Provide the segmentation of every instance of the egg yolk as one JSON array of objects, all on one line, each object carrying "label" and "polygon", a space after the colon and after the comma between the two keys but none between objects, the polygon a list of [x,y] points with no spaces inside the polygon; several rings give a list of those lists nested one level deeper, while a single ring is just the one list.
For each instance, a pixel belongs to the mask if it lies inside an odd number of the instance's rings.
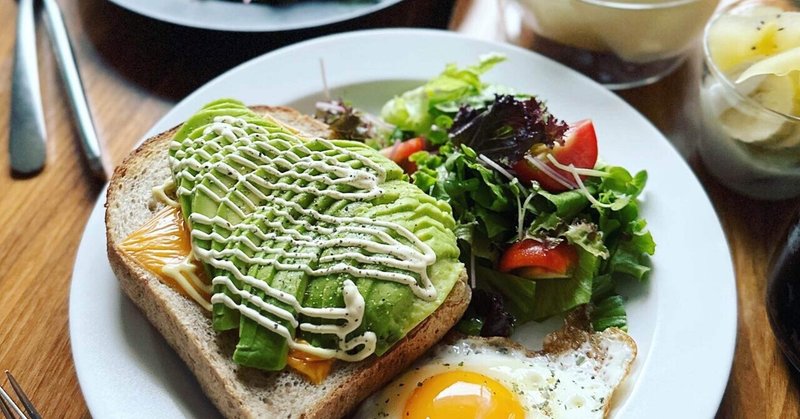
[{"label": "egg yolk", "polygon": [[509,390],[497,381],[481,374],[465,371],[452,371],[432,376],[418,385],[406,402],[403,418],[414,419],[464,419],[468,418],[483,419],[524,419],[524,409]]}]

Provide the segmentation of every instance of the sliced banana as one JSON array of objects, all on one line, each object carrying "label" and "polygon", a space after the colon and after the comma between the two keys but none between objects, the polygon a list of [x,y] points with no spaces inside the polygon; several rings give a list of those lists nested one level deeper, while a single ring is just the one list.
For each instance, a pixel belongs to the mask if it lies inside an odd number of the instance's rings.
[{"label": "sliced banana", "polygon": [[741,15],[761,18],[766,17],[774,17],[785,12],[784,10],[779,7],[774,6],[758,5],[749,7],[745,7],[734,11],[737,15]]},{"label": "sliced banana", "polygon": [[723,15],[718,18],[709,31],[707,41],[711,57],[718,68],[723,72],[727,73],[735,71],[744,64],[748,65],[756,60],[751,47],[759,41],[761,34],[755,30],[756,26],[752,17],[736,15]]},{"label": "sliced banana", "polygon": [[736,73],[760,60],[793,48],[800,47],[800,12],[784,12],[777,8],[760,6],[745,9],[735,14],[728,14],[720,16],[709,30],[708,37],[708,45],[711,56],[718,68],[725,73]]},{"label": "sliced banana", "polygon": [[786,76],[790,73],[796,71],[800,71],[800,46],[799,46],[774,55],[755,63],[742,73],[736,81],[737,84],[749,79],[754,76],[765,75]]},{"label": "sliced banana", "polygon": [[[767,113],[758,107],[742,103],[735,107],[731,107],[720,114],[720,122],[731,137],[746,143],[759,143],[777,140],[791,134],[792,124],[781,116]],[[777,112],[788,115],[794,113],[795,103],[795,84],[791,78],[786,76],[781,77],[767,74],[755,90],[750,93],[749,97],[764,106]]]},{"label": "sliced banana", "polygon": [[785,12],[776,17],[775,21],[778,25],[778,30],[775,36],[775,43],[780,51],[784,51],[791,48],[800,47],[800,12]]},{"label": "sliced banana", "polygon": [[786,124],[785,132],[781,133],[782,136],[777,139],[773,142],[766,145],[770,148],[775,149],[786,149],[795,148],[800,146],[800,126],[793,124]]},{"label": "sliced banana", "polygon": [[794,111],[792,114],[795,118],[795,122],[790,123],[792,129],[791,132],[786,133],[784,137],[775,142],[771,147],[781,149],[800,147],[800,121],[800,95],[800,72],[795,71],[783,77],[789,78],[792,82],[794,86]]}]

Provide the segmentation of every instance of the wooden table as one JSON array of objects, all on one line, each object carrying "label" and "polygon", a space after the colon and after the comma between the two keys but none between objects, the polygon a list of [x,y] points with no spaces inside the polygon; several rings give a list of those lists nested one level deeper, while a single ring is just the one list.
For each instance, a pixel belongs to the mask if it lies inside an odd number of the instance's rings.
[{"label": "wooden table", "polygon": [[[73,262],[83,228],[103,186],[86,171],[47,39],[39,36],[42,91],[49,139],[49,164],[39,176],[25,179],[12,177],[6,152],[16,3],[3,0],[0,7],[0,182],[0,369],[13,370],[45,417],[83,417],[89,415],[78,385],[70,352],[68,329],[68,292]],[[179,100],[218,73],[275,46],[311,35],[307,32],[294,32],[276,40],[276,35],[246,35],[199,31],[155,22],[120,9],[104,0],[61,0],[99,133],[110,165],[119,163],[148,128]],[[718,418],[758,417],[797,418],[800,411],[800,376],[790,371],[775,344],[768,325],[763,302],[765,278],[770,259],[800,201],[758,202],[733,193],[709,177],[692,150],[697,136],[691,116],[696,102],[695,86],[700,64],[696,57],[660,83],[620,94],[658,126],[690,161],[717,210],[733,253],[739,293],[739,331],[733,370]],[[357,23],[334,26],[326,31],[338,31],[363,26],[406,25],[416,21],[428,26],[441,26],[448,20],[440,3],[423,0],[409,0],[401,13],[385,13]],[[451,28],[493,38],[497,35],[491,14],[476,14],[477,8],[486,8],[486,0],[458,0]],[[198,66],[193,59],[202,51],[211,57]]]}]

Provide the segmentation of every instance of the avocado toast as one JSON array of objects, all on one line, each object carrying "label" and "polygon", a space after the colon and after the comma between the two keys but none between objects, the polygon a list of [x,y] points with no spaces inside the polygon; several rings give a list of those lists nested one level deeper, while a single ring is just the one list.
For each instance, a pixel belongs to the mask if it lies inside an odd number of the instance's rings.
[{"label": "avocado toast", "polygon": [[[470,299],[464,269],[459,262],[448,206],[427,196],[403,179],[401,169],[359,143],[314,138],[328,135],[326,126],[285,108],[246,108],[234,101],[221,101],[209,105],[182,126],[148,140],[117,169],[108,191],[106,219],[110,260],[125,292],[137,304],[194,372],[207,395],[227,417],[337,417],[346,413],[434,344],[460,317]],[[123,250],[122,242],[166,206],[150,192],[173,178],[182,216],[191,231],[192,249],[212,286],[213,316]],[[328,377],[318,385],[285,368],[288,352],[297,350],[323,358],[339,358]]]}]

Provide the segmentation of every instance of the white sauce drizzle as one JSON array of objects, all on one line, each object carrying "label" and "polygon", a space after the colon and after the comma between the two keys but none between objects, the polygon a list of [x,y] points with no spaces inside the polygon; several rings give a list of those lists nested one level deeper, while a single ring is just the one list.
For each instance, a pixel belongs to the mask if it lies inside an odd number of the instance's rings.
[{"label": "white sauce drizzle", "polygon": [[176,264],[165,264],[162,268],[162,273],[173,279],[194,301],[207,311],[212,311],[212,304],[202,295],[196,289],[200,289],[209,294],[212,292],[210,285],[203,283],[202,279],[195,273],[196,266],[193,262],[195,259],[191,252],[184,260]]},{"label": "white sauce drizzle", "polygon": [[[237,266],[270,266],[279,271],[301,272],[313,278],[340,274],[393,282],[408,286],[416,297],[429,301],[436,300],[437,294],[426,269],[436,262],[436,255],[429,246],[400,224],[363,217],[344,217],[325,214],[280,197],[284,191],[353,202],[371,200],[384,194],[380,186],[387,174],[382,167],[368,158],[323,139],[315,139],[325,150],[311,150],[295,136],[281,132],[269,132],[265,128],[235,117],[223,116],[214,119],[203,131],[201,136],[170,143],[174,156],[170,158],[179,197],[200,193],[217,205],[227,207],[243,221],[235,224],[219,216],[209,217],[194,212],[188,217],[192,225],[206,225],[209,229],[192,229],[193,251],[198,259],[226,273],[213,278],[212,284],[221,285],[243,302],[238,303],[225,293],[214,293],[210,302],[223,304],[287,339],[290,347],[321,357],[355,361],[362,360],[375,351],[377,336],[370,330],[358,336],[347,338],[363,323],[365,301],[352,279],[343,280],[344,308],[304,308],[296,298],[244,272]],[[320,348],[294,341],[288,328],[260,313],[265,312],[305,332],[335,335],[339,343],[337,349]],[[234,279],[292,308],[297,314],[312,318],[336,320],[331,324],[318,325],[298,322],[296,315],[236,285]],[[204,249],[196,244],[198,240],[221,244]],[[337,185],[350,186],[346,191],[335,189]],[[289,246],[271,247],[272,241]],[[248,235],[258,238],[263,244],[255,243]],[[311,268],[312,262],[324,267]],[[348,162],[339,160],[346,154]]]},{"label": "white sauce drizzle", "polygon": [[580,176],[583,175],[588,176],[605,177],[610,175],[608,173],[592,169],[581,169],[577,168],[572,164],[567,165],[561,164],[553,155],[547,155],[548,159],[559,169],[569,172],[573,177],[577,185],[577,189],[582,193],[593,206],[600,208],[612,208],[614,204],[605,204],[596,199],[587,189]]},{"label": "white sauce drizzle", "polygon": [[179,204],[170,194],[174,194],[175,188],[175,182],[173,178],[168,178],[162,185],[154,187],[151,191],[153,197],[157,202],[161,202],[168,206],[178,208]]},{"label": "white sauce drizzle", "polygon": [[[211,302],[198,292],[198,289],[203,291],[207,294],[211,294],[211,286],[205,283],[196,272],[195,257],[192,251],[180,263],[174,264],[169,263],[164,265],[161,270],[162,274],[174,280],[177,285],[193,300],[204,309],[208,311],[212,311],[212,306]],[[169,178],[162,185],[152,188],[151,192],[153,199],[166,205],[175,208],[179,208],[180,204],[173,198],[176,188],[175,182],[173,178]]]}]

